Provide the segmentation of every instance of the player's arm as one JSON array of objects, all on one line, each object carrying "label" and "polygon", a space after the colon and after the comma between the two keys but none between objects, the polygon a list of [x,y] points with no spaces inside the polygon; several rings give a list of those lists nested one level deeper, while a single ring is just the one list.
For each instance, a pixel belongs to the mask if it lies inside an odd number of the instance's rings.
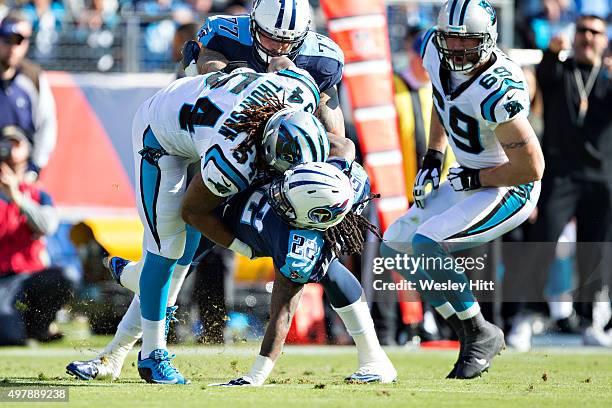
[{"label": "player's arm", "polygon": [[222,70],[227,65],[229,61],[224,55],[219,52],[214,51],[204,47],[200,47],[200,54],[197,63],[198,74],[206,74],[208,73]]},{"label": "player's arm", "polygon": [[527,118],[523,117],[517,117],[516,119],[503,123],[496,127],[495,133],[508,158],[508,162],[492,168],[479,170],[480,184],[485,187],[489,186],[491,187],[512,186],[527,183],[541,179],[544,171],[544,159],[540,144]]},{"label": "player's arm", "polygon": [[445,129],[441,122],[440,123],[440,118],[435,106],[432,106],[432,110],[430,124],[430,131],[428,143],[428,148],[443,153],[445,152],[448,144],[448,140]]},{"label": "player's arm", "polygon": [[202,177],[196,175],[189,185],[185,194],[181,207],[181,215],[184,221],[195,228],[201,233],[212,241],[222,246],[230,249],[247,257],[251,258],[253,254],[251,248],[236,238],[234,234],[225,226],[221,220],[213,211],[224,201],[225,197],[214,194],[204,183]]},{"label": "player's arm", "polygon": [[270,315],[270,320],[266,330],[260,350],[260,355],[267,357],[274,361],[278,358],[281,352],[295,312],[298,307],[304,285],[290,281],[275,267],[275,279],[271,298]]},{"label": "player's arm", "polygon": [[321,98],[319,106],[315,113],[327,131],[330,142],[330,156],[344,157],[348,160],[355,160],[355,147],[353,142],[345,136],[344,118],[340,106],[336,87],[335,86],[328,89],[321,94]]}]

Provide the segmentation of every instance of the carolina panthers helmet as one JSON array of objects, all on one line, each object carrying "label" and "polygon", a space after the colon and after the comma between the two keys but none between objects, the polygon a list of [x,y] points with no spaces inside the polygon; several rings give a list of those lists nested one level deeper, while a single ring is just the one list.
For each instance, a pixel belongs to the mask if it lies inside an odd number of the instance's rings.
[{"label": "carolina panthers helmet", "polygon": [[327,163],[331,164],[340,169],[343,173],[349,177],[354,193],[354,203],[352,209],[356,214],[360,215],[366,207],[369,201],[363,201],[370,196],[371,190],[371,184],[367,173],[363,167],[358,163],[356,161],[350,162],[343,158],[337,157],[332,157],[327,160]]},{"label": "carolina panthers helmet", "polygon": [[341,222],[351,209],[354,199],[353,188],[349,179],[341,170],[331,164],[319,162],[312,162],[299,165],[285,172],[284,176],[277,179],[270,184],[268,192],[271,206],[280,217],[291,225],[300,228],[321,230],[322,231]]},{"label": "carolina panthers helmet", "polygon": [[[434,44],[438,52],[442,66],[450,71],[465,72],[469,71],[487,59],[496,45],[497,37],[497,19],[495,10],[487,0],[449,0],[441,9],[438,16],[437,27],[434,37]],[[450,49],[447,44],[447,39],[451,38],[478,39],[479,45],[467,49]]]},{"label": "carolina panthers helmet", "polygon": [[[308,32],[311,19],[310,8],[308,0],[255,0],[250,16],[250,29],[257,58],[267,64],[270,57],[287,56],[291,59],[295,58]],[[277,42],[289,44],[287,51],[280,52],[265,48],[261,41],[262,36]]]},{"label": "carolina panthers helmet", "polygon": [[265,161],[279,172],[283,172],[294,165],[314,161],[325,161],[328,157],[330,149],[330,144],[327,133],[319,120],[313,115],[296,108],[285,108],[276,113],[268,120],[264,129],[262,144]]}]

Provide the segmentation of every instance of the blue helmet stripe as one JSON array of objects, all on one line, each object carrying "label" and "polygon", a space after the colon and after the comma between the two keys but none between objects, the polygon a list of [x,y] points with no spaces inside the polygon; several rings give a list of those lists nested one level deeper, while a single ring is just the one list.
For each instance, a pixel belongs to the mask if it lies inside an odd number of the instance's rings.
[{"label": "blue helmet stripe", "polygon": [[329,177],[326,173],[313,170],[303,169],[296,169],[294,172],[294,174],[299,174],[306,173],[323,175],[324,176]]},{"label": "blue helmet stripe", "polygon": [[285,7],[285,0],[281,0],[281,7],[279,13],[278,17],[277,15],[277,20],[275,26],[277,28],[282,28],[282,23],[284,15]]},{"label": "blue helmet stripe", "polygon": [[451,8],[449,20],[448,22],[450,26],[451,25],[453,24],[453,20],[455,9],[457,2],[457,0],[453,0],[453,2]]},{"label": "blue helmet stripe", "polygon": [[289,28],[289,30],[293,30],[295,28],[296,16],[296,0],[293,0],[293,6],[290,23]]},{"label": "blue helmet stripe", "polygon": [[459,20],[459,25],[463,25],[464,23],[464,19],[468,4],[469,4],[470,0],[464,0],[463,6],[462,6],[460,15]]}]

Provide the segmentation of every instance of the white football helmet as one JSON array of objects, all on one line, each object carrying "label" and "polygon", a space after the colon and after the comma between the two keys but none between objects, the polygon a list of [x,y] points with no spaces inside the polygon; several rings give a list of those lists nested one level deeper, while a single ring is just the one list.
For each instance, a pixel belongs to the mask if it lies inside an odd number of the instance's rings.
[{"label": "white football helmet", "polygon": [[349,177],[354,191],[354,202],[352,210],[357,214],[360,215],[366,207],[369,201],[364,201],[370,196],[371,190],[371,186],[368,174],[362,166],[358,163],[356,161],[350,162],[343,158],[337,157],[332,157],[327,160],[327,163],[331,164],[340,169],[343,173]]},{"label": "white football helmet", "polygon": [[319,162],[312,162],[299,165],[285,172],[284,176],[277,179],[270,184],[268,192],[271,206],[280,217],[291,225],[300,228],[321,230],[322,231],[341,222],[351,209],[354,199],[353,189],[350,180],[341,170],[331,164]]},{"label": "white football helmet", "polygon": [[327,133],[319,120],[313,115],[296,108],[285,108],[274,114],[268,121],[264,129],[262,143],[264,156],[267,163],[281,173],[293,166],[298,164],[315,161],[325,161],[328,157],[330,149],[330,144]]},{"label": "white football helmet", "polygon": [[[270,57],[287,56],[291,59],[295,58],[308,32],[311,20],[309,0],[255,0],[250,16],[250,28],[256,55],[262,62],[268,64]],[[262,37],[288,45],[282,52],[266,48],[262,43]]]},{"label": "white football helmet", "polygon": [[[487,0],[449,0],[441,9],[438,16],[436,32],[434,38],[434,44],[437,50],[443,67],[451,71],[468,72],[487,59],[496,45],[497,37],[497,21],[495,9]],[[453,37],[458,38],[477,39],[481,41],[477,46],[467,49],[450,49],[447,45],[447,39]]]}]

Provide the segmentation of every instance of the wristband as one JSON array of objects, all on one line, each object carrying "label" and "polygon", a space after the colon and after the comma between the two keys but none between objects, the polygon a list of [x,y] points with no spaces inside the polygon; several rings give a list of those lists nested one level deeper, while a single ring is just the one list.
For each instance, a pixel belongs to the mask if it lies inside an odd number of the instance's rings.
[{"label": "wristband", "polygon": [[235,238],[232,242],[228,248],[229,249],[233,251],[250,259],[253,257],[253,252],[251,247],[237,238]]}]

